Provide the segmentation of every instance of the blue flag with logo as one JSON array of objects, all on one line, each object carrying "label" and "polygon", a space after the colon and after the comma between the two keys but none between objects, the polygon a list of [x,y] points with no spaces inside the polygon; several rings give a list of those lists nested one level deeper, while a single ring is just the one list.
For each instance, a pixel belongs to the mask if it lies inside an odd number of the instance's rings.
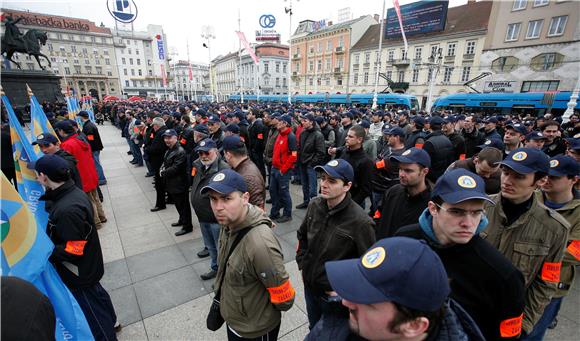
[{"label": "blue flag with logo", "polygon": [[[41,134],[51,134],[58,138],[58,136],[55,132],[45,113],[41,106],[38,102],[34,95],[30,96],[31,118],[31,142],[36,141],[36,137]],[[38,145],[34,145],[34,150],[37,155],[42,156],[42,153]]]},{"label": "blue flag with logo", "polygon": [[[15,190],[6,177],[2,173],[0,200],[1,222],[1,276],[16,276],[33,284],[49,298],[54,308],[57,321],[55,336],[57,341],[72,340],[94,340],[86,319],[77,301],[63,282],[53,266],[48,260],[55,246],[46,234],[45,230],[48,223],[48,214],[45,209],[44,202],[38,199],[44,194],[44,187],[37,181],[35,172],[26,166],[30,163],[38,159],[22,127],[18,121],[7,97],[3,95],[1,99],[8,114],[18,187],[19,191]],[[9,313],[9,307],[3,313]]]}]

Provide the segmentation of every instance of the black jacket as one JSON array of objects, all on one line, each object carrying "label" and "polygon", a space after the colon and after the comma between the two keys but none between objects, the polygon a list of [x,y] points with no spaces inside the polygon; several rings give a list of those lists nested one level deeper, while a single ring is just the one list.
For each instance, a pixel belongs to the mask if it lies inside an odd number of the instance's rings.
[{"label": "black jacket", "polygon": [[424,144],[426,135],[427,135],[423,130],[419,129],[419,130],[412,131],[405,139],[405,149],[409,149],[418,145],[422,145],[420,147]]},{"label": "black jacket", "polygon": [[221,154],[223,154],[223,146],[222,146],[224,138],[225,138],[225,133],[223,132],[221,128],[219,128],[215,133],[211,134],[210,133],[210,138],[215,142],[220,153]]},{"label": "black jacket", "polygon": [[299,244],[296,256],[296,260],[299,268],[302,272],[303,281],[309,290],[319,295],[323,295],[325,291],[331,291],[332,289],[327,277],[324,265],[326,261],[357,258],[364,254],[375,241],[374,223],[364,210],[351,199],[348,193],[344,200],[330,210],[325,199],[318,197],[311,200],[304,219],[297,233]]},{"label": "black jacket", "polygon": [[47,234],[55,245],[50,260],[54,265],[64,283],[70,288],[90,287],[99,282],[103,275],[104,271],[103,261],[100,243],[93,217],[93,208],[86,193],[77,187],[71,179],[59,188],[47,191],[39,200],[47,201],[49,217]]},{"label": "black jacket", "polygon": [[371,177],[370,175],[374,166],[373,162],[362,148],[353,151],[347,150],[343,152],[341,158],[347,161],[352,167],[354,171],[354,180],[350,191],[353,201],[360,205],[371,193]]},{"label": "black jacket", "polygon": [[[500,192],[501,188],[501,170],[498,170],[488,178],[483,178],[485,185],[485,190],[487,194],[496,194]],[[459,160],[453,163],[450,167],[451,169],[460,168],[467,169],[473,173],[477,174],[476,169],[473,159],[474,158],[470,158],[465,160]]]},{"label": "black jacket", "polygon": [[251,155],[263,155],[268,134],[268,130],[263,123],[262,119],[257,119],[250,123],[248,128],[248,132],[250,148]]},{"label": "black jacket", "polygon": [[300,149],[298,155],[298,161],[302,163],[303,166],[314,167],[323,164],[325,160],[326,153],[324,141],[324,137],[320,131],[319,127],[316,125],[312,128],[303,130],[300,135]]},{"label": "black jacket", "polygon": [[403,227],[397,232],[397,236],[401,236],[425,240],[441,259],[448,275],[451,288],[451,297],[459,303],[469,314],[474,320],[487,340],[514,339],[518,338],[500,338],[500,325],[502,321],[516,318],[522,314],[525,303],[524,299],[525,293],[524,278],[517,268],[495,248],[476,234],[467,244],[444,247],[432,242],[418,224]]},{"label": "black jacket", "polygon": [[375,192],[383,193],[391,187],[399,183],[399,164],[396,160],[389,158],[392,156],[400,155],[406,150],[404,148],[396,150],[392,149],[381,139],[379,143],[380,152],[373,168],[372,177],[372,191]]},{"label": "black jacket", "polygon": [[479,130],[474,128],[472,132],[470,133],[465,130],[462,131],[462,135],[464,139],[466,147],[466,157],[468,158],[474,156],[478,151],[477,146],[484,144],[485,140],[484,135]]},{"label": "black jacket", "polygon": [[455,132],[454,132],[449,135],[447,135],[448,139],[451,141],[454,151],[454,160],[458,160],[465,159],[466,157],[466,146],[464,138],[459,134]]},{"label": "black jacket", "polygon": [[196,145],[195,143],[194,136],[194,130],[192,126],[190,125],[186,125],[188,126],[183,127],[182,132],[181,130],[179,141],[180,144],[184,149],[187,155],[193,152]]},{"label": "black jacket", "polygon": [[71,179],[74,181],[75,185],[81,189],[82,191],[82,182],[79,171],[77,167],[77,161],[75,157],[63,149],[59,149],[55,154],[61,157],[67,161],[69,165],[69,171],[71,175]]},{"label": "black jacket", "polygon": [[451,163],[455,161],[455,153],[451,141],[440,131],[435,131],[426,137],[426,141],[423,148],[430,156],[431,160],[431,166],[427,178],[434,183],[445,171]]},{"label": "black jacket", "polygon": [[164,158],[162,172],[162,176],[165,182],[165,190],[169,193],[173,194],[184,193],[188,191],[189,184],[187,170],[187,158],[185,150],[177,142],[174,147],[166,151]]},{"label": "black jacket", "polygon": [[201,193],[201,189],[208,184],[213,175],[220,171],[220,170],[230,168],[228,164],[223,161],[219,156],[210,167],[206,169],[199,159],[195,160],[192,165],[192,175],[194,174],[192,181],[192,186],[190,196],[190,201],[199,221],[205,223],[217,223],[211,207],[209,197],[206,193],[202,195]]},{"label": "black jacket", "polygon": [[[163,133],[168,129],[166,126],[161,126],[157,131],[153,131],[150,136],[151,140],[150,145],[146,147],[146,151],[149,157],[149,161],[153,169],[158,169],[162,166],[164,156],[167,149],[167,147],[164,141]],[[151,139],[151,135],[153,136]]]},{"label": "black jacket", "polygon": [[565,141],[561,138],[555,138],[553,143],[548,145],[548,144],[544,145],[542,151],[546,154],[551,157],[553,157],[560,154],[565,154],[566,150],[566,145]]},{"label": "black jacket", "polygon": [[97,126],[89,120],[83,123],[82,132],[87,138],[87,140],[91,147],[91,151],[99,151],[103,150],[103,146],[102,142]]},{"label": "black jacket", "polygon": [[414,196],[409,196],[404,186],[397,184],[390,188],[385,193],[380,211],[380,219],[377,225],[377,239],[381,239],[387,237],[392,237],[401,226],[418,223],[418,219],[430,200],[430,191],[429,187],[424,191]]}]

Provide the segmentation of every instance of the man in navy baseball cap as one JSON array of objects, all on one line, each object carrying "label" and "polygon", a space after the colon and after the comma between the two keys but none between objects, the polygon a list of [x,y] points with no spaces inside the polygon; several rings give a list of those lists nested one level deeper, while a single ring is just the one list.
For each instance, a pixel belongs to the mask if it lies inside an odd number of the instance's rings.
[{"label": "man in navy baseball cap", "polygon": [[542,150],[543,147],[547,139],[541,132],[537,131],[531,131],[526,135],[524,143],[524,147],[529,148],[535,148],[541,150]]},{"label": "man in navy baseball cap", "polygon": [[199,142],[199,143],[195,150],[197,152],[207,152],[214,148],[217,149],[217,146],[215,142],[211,138],[207,138],[203,140]]},{"label": "man in navy baseball cap", "polygon": [[477,146],[475,150],[480,151],[483,149],[488,147],[492,147],[497,149],[503,152],[505,147],[504,144],[500,138],[498,138],[492,137],[485,140],[486,141],[482,144]]},{"label": "man in navy baseball cap", "polygon": [[346,160],[340,159],[336,159],[330,161],[323,166],[317,166],[313,168],[320,173],[322,171],[334,178],[343,180],[346,183],[354,181],[354,172],[352,167]]},{"label": "man in navy baseball cap", "polygon": [[46,154],[41,157],[36,161],[28,163],[27,168],[34,169],[37,173],[46,175],[49,179],[55,182],[64,182],[70,178],[69,169],[69,165],[67,161],[61,157],[57,155],[53,154]]},{"label": "man in navy baseball cap", "polygon": [[529,174],[537,172],[546,175],[549,170],[549,157],[540,150],[529,148],[518,148],[511,153],[504,161],[500,162],[500,164],[511,169],[520,174]]},{"label": "man in navy baseball cap", "polygon": [[30,144],[34,145],[45,146],[52,144],[56,144],[55,145],[59,143],[59,141],[57,137],[51,134],[47,133],[44,133],[37,136],[35,141]]},{"label": "man in navy baseball cap", "polygon": [[391,158],[396,160],[401,163],[412,164],[416,163],[428,169],[431,165],[431,160],[429,154],[424,150],[419,148],[413,147],[404,152],[400,155],[396,156],[392,156]]},{"label": "man in navy baseball cap", "polygon": [[[438,335],[446,328],[446,320],[455,314],[455,310],[447,304],[450,289],[446,271],[440,259],[424,242],[402,237],[382,239],[375,244],[359,259],[326,262],[326,269],[331,286],[342,299],[342,304],[350,310],[349,323],[351,332],[365,339],[372,340],[403,340],[438,339]],[[459,323],[452,332],[460,332],[456,336],[468,337]],[[314,340],[317,336],[309,335],[308,340]],[[444,309],[451,315],[444,317]],[[406,317],[401,319],[404,310]]]},{"label": "man in navy baseball cap", "polygon": [[576,159],[577,162],[580,162],[580,133],[576,135],[572,138],[567,138],[566,140],[568,145],[567,149],[566,154]]},{"label": "man in navy baseball cap", "polygon": [[201,189],[201,193],[204,194],[208,191],[212,190],[218,193],[225,195],[235,192],[245,193],[248,191],[247,186],[242,176],[233,170],[229,169],[224,169],[213,176],[208,184]]}]

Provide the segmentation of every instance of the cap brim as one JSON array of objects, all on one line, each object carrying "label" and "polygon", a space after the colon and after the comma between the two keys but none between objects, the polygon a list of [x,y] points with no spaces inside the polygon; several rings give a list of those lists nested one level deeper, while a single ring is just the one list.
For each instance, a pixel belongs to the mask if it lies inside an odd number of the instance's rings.
[{"label": "cap brim", "polygon": [[361,259],[348,259],[350,260],[332,261],[326,262],[325,267],[328,279],[333,289],[337,292],[340,297],[352,302],[362,304],[371,304],[390,300],[385,294],[378,290],[370,283],[362,272],[359,265]]},{"label": "cap brim", "polygon": [[520,174],[528,174],[533,173],[536,171],[535,170],[529,167],[524,166],[521,164],[510,160],[506,160],[499,163],[500,165],[504,165],[509,168]]},{"label": "cap brim", "polygon": [[201,189],[200,193],[203,194],[207,193],[207,191],[212,190],[217,192],[221,194],[228,194],[233,192],[237,190],[236,189],[230,186],[224,185],[226,184],[216,182],[216,183],[206,185]]},{"label": "cap brim", "polygon": [[488,202],[492,204],[496,203],[486,195],[480,194],[482,193],[465,190],[454,192],[451,193],[439,195],[444,202],[451,204],[457,204],[469,200],[483,200]]},{"label": "cap brim", "polygon": [[551,176],[562,177],[570,175],[551,169],[548,171],[548,175]]},{"label": "cap brim", "polygon": [[313,168],[316,171],[322,171],[326,173],[330,176],[337,179],[341,179],[349,181],[353,181],[348,179],[347,179],[338,173],[334,168],[334,167],[321,166],[317,166]]}]

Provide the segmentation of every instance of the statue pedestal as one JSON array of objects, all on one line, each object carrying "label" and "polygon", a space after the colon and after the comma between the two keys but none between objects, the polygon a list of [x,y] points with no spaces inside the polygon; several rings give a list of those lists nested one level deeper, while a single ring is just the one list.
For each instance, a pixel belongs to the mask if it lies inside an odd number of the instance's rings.
[{"label": "statue pedestal", "polygon": [[10,101],[13,107],[18,108],[24,107],[30,103],[26,87],[27,83],[41,105],[43,101],[54,102],[58,100],[64,101],[60,84],[60,77],[49,71],[34,70],[2,69],[0,75],[1,79],[1,83],[3,90]]}]

